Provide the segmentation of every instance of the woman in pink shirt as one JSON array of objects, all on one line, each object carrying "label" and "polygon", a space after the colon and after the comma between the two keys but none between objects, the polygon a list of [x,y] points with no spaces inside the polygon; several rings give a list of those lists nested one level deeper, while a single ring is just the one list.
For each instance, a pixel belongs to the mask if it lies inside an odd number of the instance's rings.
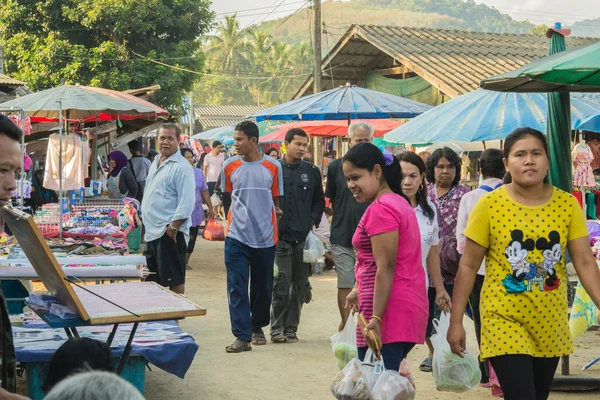
[{"label": "woman in pink shirt", "polygon": [[428,302],[425,290],[425,274],[421,258],[421,243],[419,227],[414,211],[402,194],[401,187],[402,174],[398,160],[388,152],[383,153],[375,146],[369,143],[361,143],[351,148],[344,158],[343,171],[348,181],[348,187],[358,202],[371,202],[359,223],[353,237],[353,245],[358,251],[357,263],[355,269],[357,283],[347,299],[347,306],[362,313],[369,322],[364,333],[358,329],[357,342],[359,358],[363,359],[367,349],[366,331],[372,330],[383,344],[381,352],[386,369],[398,371],[401,362],[415,345],[424,343],[428,314]]}]

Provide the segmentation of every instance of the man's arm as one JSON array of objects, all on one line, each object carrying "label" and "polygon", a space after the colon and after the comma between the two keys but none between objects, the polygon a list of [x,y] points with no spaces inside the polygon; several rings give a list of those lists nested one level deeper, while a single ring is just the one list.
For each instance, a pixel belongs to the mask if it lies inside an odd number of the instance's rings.
[{"label": "man's arm", "polygon": [[468,209],[468,196],[464,195],[461,199],[458,213],[456,231],[457,246],[457,250],[460,254],[464,254],[464,251],[467,239],[463,232],[465,232],[468,220],[468,215],[471,210]]},{"label": "man's arm", "polygon": [[335,177],[335,175],[334,168],[331,168],[331,164],[327,172],[327,182],[326,187],[325,196],[330,199],[331,207],[332,211],[333,209],[333,205],[336,194]]},{"label": "man's arm", "polygon": [[314,225],[318,228],[321,221],[322,216],[325,206],[325,198],[323,190],[322,181],[321,175],[317,167],[313,168],[313,172],[315,188],[313,192],[311,215]]},{"label": "man's arm", "polygon": [[209,155],[211,154],[207,154],[204,159],[203,168],[203,173],[206,178],[207,176],[209,160]]},{"label": "man's arm", "polygon": [[284,195],[283,180],[283,173],[280,162],[276,162],[277,169],[275,175],[273,176],[273,180],[271,188],[272,196],[274,205],[276,210],[276,214],[277,218],[281,218],[283,212],[280,207],[279,197]]},{"label": "man's arm", "polygon": [[189,168],[183,168],[183,171],[177,175],[175,184],[176,184],[178,199],[178,203],[171,224],[178,229],[185,221],[191,217],[195,204],[195,185],[190,184],[195,181],[195,177],[192,167]]}]

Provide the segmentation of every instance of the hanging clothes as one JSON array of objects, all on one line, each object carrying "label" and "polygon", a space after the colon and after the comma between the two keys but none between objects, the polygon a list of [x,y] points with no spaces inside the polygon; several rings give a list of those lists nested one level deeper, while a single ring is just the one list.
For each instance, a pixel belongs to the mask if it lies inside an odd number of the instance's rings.
[{"label": "hanging clothes", "polygon": [[600,168],[600,141],[596,139],[594,139],[586,141],[587,146],[590,148],[593,156],[594,157],[591,163],[591,164],[593,170],[598,169]]},{"label": "hanging clothes", "polygon": [[593,192],[588,191],[585,198],[586,200],[586,217],[589,219],[596,219],[596,196]]},{"label": "hanging clothes", "polygon": [[[62,185],[62,190],[78,190],[84,186],[84,181],[87,174],[87,162],[90,153],[88,143],[82,141],[80,136],[76,134],[67,134],[62,136],[62,160],[63,164]],[[43,186],[48,189],[59,190],[60,134],[51,134],[48,140],[48,147],[46,156],[45,173]]]},{"label": "hanging clothes", "polygon": [[573,185],[577,187],[596,187],[596,183],[591,165],[594,158],[591,149],[587,145],[577,144],[572,152],[572,160],[577,164],[573,179]]}]

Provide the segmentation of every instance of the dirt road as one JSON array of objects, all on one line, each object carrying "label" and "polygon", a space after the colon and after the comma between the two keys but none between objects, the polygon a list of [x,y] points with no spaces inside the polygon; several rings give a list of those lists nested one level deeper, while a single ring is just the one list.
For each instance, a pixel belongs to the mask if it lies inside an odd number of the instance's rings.
[{"label": "dirt road", "polygon": [[[312,276],[313,301],[304,307],[302,320],[298,335],[301,341],[296,344],[267,344],[242,354],[225,354],[224,347],[232,342],[227,304],[225,272],[223,261],[223,244],[209,242],[199,239],[192,260],[193,270],[189,271],[186,292],[189,298],[208,309],[207,316],[187,319],[181,322],[182,329],[193,334],[200,347],[193,364],[183,380],[156,368],[146,374],[146,398],[150,400],[189,400],[208,399],[255,400],[333,399],[328,386],[337,371],[336,361],[331,352],[329,337],[334,334],[339,323],[339,316],[335,302],[336,290],[335,275]],[[456,394],[437,391],[431,374],[421,373],[417,367],[427,354],[426,346],[418,346],[410,354],[408,360],[416,379],[418,399],[438,400],[473,399],[492,399],[488,389],[477,388],[468,393]],[[588,331],[576,344],[575,354],[571,358],[571,373],[578,373],[583,365],[600,354],[600,336]],[[550,399],[596,399],[600,397],[600,392],[571,394],[558,392],[551,395]],[[586,374],[600,378],[600,365],[596,365]],[[473,335],[469,338],[472,348],[476,348]],[[467,328],[473,333],[472,325]]]}]

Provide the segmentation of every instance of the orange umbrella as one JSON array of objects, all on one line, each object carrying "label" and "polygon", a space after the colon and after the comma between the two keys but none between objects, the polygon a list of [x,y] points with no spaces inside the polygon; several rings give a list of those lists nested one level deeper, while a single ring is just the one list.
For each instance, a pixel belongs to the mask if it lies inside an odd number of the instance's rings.
[{"label": "orange umbrella", "polygon": [[[295,128],[300,128],[307,132],[310,136],[317,137],[326,137],[347,136],[348,132],[348,122],[344,120],[324,120],[320,121],[304,121],[274,126],[272,128],[277,130],[260,138],[260,143],[276,142],[280,142],[284,141],[286,132],[290,129]],[[383,137],[384,134],[398,127],[404,123],[400,121],[388,119],[366,119],[362,120],[354,120],[353,122],[361,121],[366,122],[373,126],[375,130],[374,137]]]}]

